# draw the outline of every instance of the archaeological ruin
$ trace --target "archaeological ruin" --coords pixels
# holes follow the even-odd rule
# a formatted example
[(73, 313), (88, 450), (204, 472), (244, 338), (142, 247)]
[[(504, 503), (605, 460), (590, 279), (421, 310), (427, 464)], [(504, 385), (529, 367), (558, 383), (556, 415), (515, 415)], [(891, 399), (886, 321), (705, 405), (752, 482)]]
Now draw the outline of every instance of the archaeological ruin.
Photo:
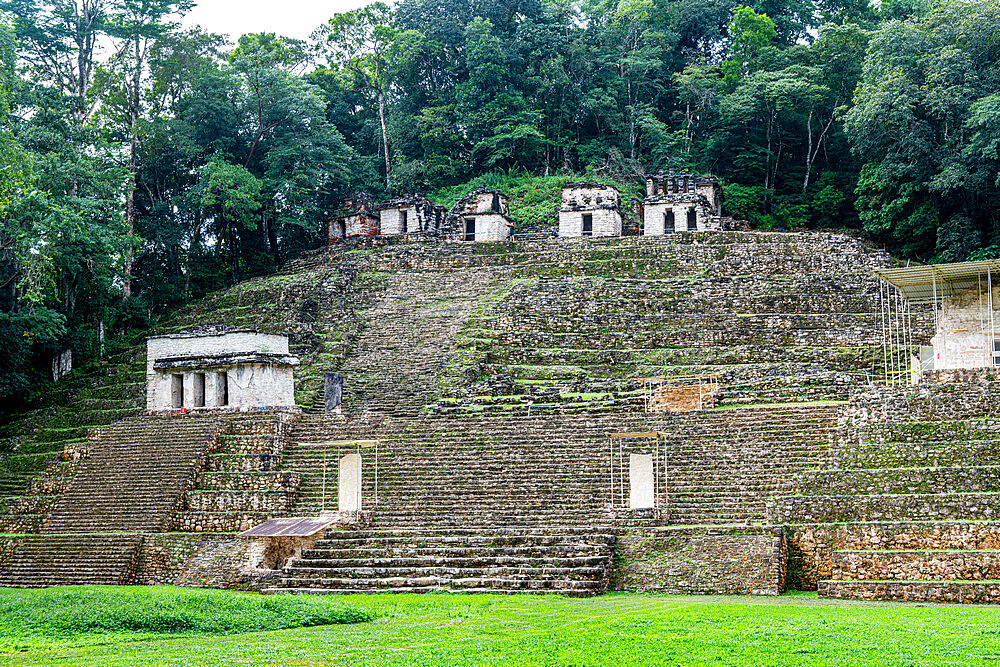
[(473, 242), (485, 242), (507, 240), (512, 233), (513, 225), (510, 219), (508, 197), (499, 191), (480, 189), (468, 194), (457, 201), (448, 213), (445, 222), (447, 235), (455, 240)]
[(445, 207), (435, 205), (422, 195), (414, 194), (392, 199), (382, 203), (377, 206), (380, 222), (380, 233), (385, 236), (408, 234), (420, 234), (438, 236), (442, 234), (444, 220), (446, 213)]
[(559, 214), (558, 236), (563, 238), (574, 237), (587, 237), (620, 236), (622, 232), (621, 198), (617, 189), (612, 186), (596, 183), (574, 182), (563, 186), (561, 193), (561, 203)]
[(196, 330), (149, 337), (147, 341), (146, 406), (149, 412), (210, 409), (255, 410), (295, 408), (293, 369), (300, 361), (289, 353), (288, 336), (224, 327), (201, 327)]
[(646, 195), (641, 204), (641, 215), (644, 235), (655, 236), (683, 231), (702, 231), (722, 229), (721, 210), (721, 187), (716, 178), (698, 176), (691, 174), (670, 172), (666, 174), (662, 172), (646, 175)]
[[(1000, 262), (902, 268), (884, 252), (850, 235), (819, 232), (704, 231), (719, 219), (717, 183), (667, 174), (648, 183), (642, 234), (600, 237), (596, 218), (588, 241), (551, 237), (509, 242), (509, 203), (500, 192), (478, 191), (460, 200), (445, 219), (443, 237), (409, 233), (350, 238), (299, 257), (274, 274), (219, 291), (163, 319), (145, 344), (116, 352), (94, 370), (76, 369), (59, 380), (59, 400), (1, 426), (8, 453), (0, 461), (0, 585), (27, 587), (85, 583), (205, 586), (270, 592), (519, 591), (593, 595), (612, 590), (773, 595), (795, 587), (838, 598), (1000, 603), (1000, 472), (993, 285)], [(652, 204), (674, 209), (674, 226), (664, 228)], [(569, 209), (605, 203), (575, 197)], [(686, 206), (696, 212), (689, 234)]]
[(341, 203), (340, 209), (328, 224), (327, 233), (327, 243), (339, 242), (349, 239), (378, 236), (380, 232), (380, 221), (375, 199), (371, 194), (360, 192), (352, 195)]

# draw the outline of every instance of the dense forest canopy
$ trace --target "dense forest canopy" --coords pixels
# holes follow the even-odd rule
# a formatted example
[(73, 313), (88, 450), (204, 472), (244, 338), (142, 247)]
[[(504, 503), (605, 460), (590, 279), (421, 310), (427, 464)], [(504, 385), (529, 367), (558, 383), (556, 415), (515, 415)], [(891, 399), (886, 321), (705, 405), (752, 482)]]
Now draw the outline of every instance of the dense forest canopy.
[(179, 24), (190, 0), (0, 0), (0, 395), (8, 404), (28, 400), (47, 380), (51, 355), (71, 348), (80, 367), (130, 331), (141, 330), (166, 311), (216, 288), (272, 270), (287, 257), (315, 245), (340, 196), (360, 188), (381, 196), (410, 191), (449, 192), (472, 180), (581, 174), (627, 184), (648, 171), (674, 168), (714, 174), (724, 182), (727, 212), (760, 228), (857, 228), (899, 255), (929, 262), (1000, 256), (998, 153), (1000, 146), (1000, 8), (995, 0), (691, 0), (400, 0), (334, 16), (304, 42), (272, 34), (242, 35), (236, 42)]

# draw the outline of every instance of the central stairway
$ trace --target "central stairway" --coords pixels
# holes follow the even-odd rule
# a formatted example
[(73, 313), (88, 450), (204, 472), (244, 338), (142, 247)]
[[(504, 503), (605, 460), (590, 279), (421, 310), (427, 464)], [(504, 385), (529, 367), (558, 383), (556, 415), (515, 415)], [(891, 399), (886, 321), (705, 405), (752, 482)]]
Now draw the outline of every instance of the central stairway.
[(332, 531), (285, 569), (279, 585), (264, 592), (329, 593), (422, 592), (438, 591), (558, 593), (574, 596), (598, 595), (608, 588), (616, 538), (609, 529), (576, 528), (482, 529), (473, 531), (461, 529)]

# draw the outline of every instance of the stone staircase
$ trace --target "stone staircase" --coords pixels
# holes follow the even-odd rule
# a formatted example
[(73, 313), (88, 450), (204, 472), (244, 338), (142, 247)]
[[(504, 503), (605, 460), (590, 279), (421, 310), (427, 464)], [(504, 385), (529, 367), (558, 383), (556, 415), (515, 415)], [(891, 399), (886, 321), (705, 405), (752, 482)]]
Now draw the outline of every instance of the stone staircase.
[(444, 530), (391, 530), (331, 531), (285, 569), (278, 585), (265, 592), (333, 593), (418, 592), (445, 591), (482, 592), (558, 593), (574, 596), (589, 596), (605, 592), (610, 578), (615, 539), (613, 533), (577, 528), (548, 528), (544, 529)]
[[(483, 294), (496, 289), (494, 272), (489, 270), (459, 269), (410, 271), (391, 274), (381, 294), (367, 309), (360, 311), (358, 316), (362, 323), (351, 352), (343, 361), (342, 367), (327, 369), (341, 371), (345, 378), (343, 409), (350, 414), (407, 417), (416, 417), (427, 403), (436, 401), (436, 380), (444, 370), (444, 363), (455, 351), (457, 334)], [(312, 412), (323, 411), (323, 394), (317, 390), (307, 408)]]
[[(362, 503), (374, 527), (363, 530), (332, 530), (287, 567), (274, 591), (308, 592), (451, 591), (556, 592), (571, 595), (595, 595), (607, 589), (620, 517), (611, 510), (609, 431), (665, 431), (667, 523), (693, 526), (687, 533), (712, 532), (708, 527), (763, 523), (766, 497), (792, 492), (796, 471), (818, 466), (825, 458), (829, 431), (835, 424), (836, 406), (809, 405), (722, 410), (681, 414), (639, 415), (635, 413), (498, 418), (343, 421), (319, 415), (306, 416), (294, 425), (281, 467), (300, 475), (299, 500), (293, 514), (303, 516), (336, 508), (337, 458), (354, 450), (334, 452), (325, 442), (379, 438), (377, 491), (374, 450), (363, 450)], [(329, 468), (323, 481), (324, 460)]]
[[(850, 423), (834, 447), (828, 465), (822, 470), (800, 473), (797, 494), (772, 501), (769, 511), (773, 523), (790, 526), (794, 542), (806, 557), (810, 574), (822, 596), (845, 598), (951, 602), (1000, 602), (1000, 425), (993, 415), (996, 404), (984, 414), (966, 404), (980, 399), (985, 389), (970, 385), (883, 390), (876, 404), (859, 397), (850, 406), (855, 412), (871, 410), (862, 424)], [(879, 406), (895, 408), (898, 414), (884, 414)]]
[(661, 431), (669, 434), (660, 452), (666, 455), (665, 489), (671, 524), (707, 524), (764, 521), (766, 497), (793, 492), (796, 472), (821, 465), (826, 454), (828, 433), (835, 423), (836, 406), (818, 405), (717, 410), (697, 413), (572, 415), (455, 420), (442, 418), (374, 423), (337, 421), (320, 415), (307, 416), (294, 425), (282, 467), (301, 476), (296, 514), (308, 515), (321, 510), (324, 457), (327, 463), (326, 510), (336, 502), (337, 452), (320, 443), (378, 438), (378, 504), (375, 508), (374, 452), (364, 452), (363, 509), (374, 509), (378, 527), (444, 528), (610, 524), (610, 460), (608, 431)]
[(219, 420), (193, 417), (128, 419), (94, 432), (89, 439), (88, 451), (68, 485), (57, 498), (37, 536), (25, 536), (0, 575), (0, 586), (32, 587), (73, 583), (120, 583), (126, 580), (144, 533), (162, 531), (168, 528), (171, 517), (224, 428)]
[(143, 541), (142, 535), (133, 533), (89, 533), (24, 536), (12, 557), (0, 574), (0, 587), (39, 587), (73, 585), (121, 585), (130, 583), (135, 570), (136, 560)]
[(277, 414), (268, 417), (245, 416), (227, 419), (217, 447), (208, 454), (204, 469), (198, 473), (194, 485), (185, 492), (178, 511), (173, 515), (172, 526), (174, 530), (188, 532), (238, 532), (246, 530), (276, 515), (289, 514), (296, 501), (300, 479), (298, 473), (279, 469), (288, 441), (288, 437), (295, 415)]

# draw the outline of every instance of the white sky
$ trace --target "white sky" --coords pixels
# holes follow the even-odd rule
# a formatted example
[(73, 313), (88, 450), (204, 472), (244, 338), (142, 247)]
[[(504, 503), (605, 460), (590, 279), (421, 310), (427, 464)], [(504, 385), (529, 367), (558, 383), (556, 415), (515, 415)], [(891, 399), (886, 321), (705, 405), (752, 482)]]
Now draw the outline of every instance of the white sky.
[(187, 26), (199, 25), (209, 32), (228, 35), (234, 43), (241, 34), (260, 32), (272, 32), (285, 36), (302, 39), (308, 38), (312, 31), (336, 13), (348, 11), (365, 5), (374, 0), (196, 0), (198, 5), (184, 17), (183, 24)]

